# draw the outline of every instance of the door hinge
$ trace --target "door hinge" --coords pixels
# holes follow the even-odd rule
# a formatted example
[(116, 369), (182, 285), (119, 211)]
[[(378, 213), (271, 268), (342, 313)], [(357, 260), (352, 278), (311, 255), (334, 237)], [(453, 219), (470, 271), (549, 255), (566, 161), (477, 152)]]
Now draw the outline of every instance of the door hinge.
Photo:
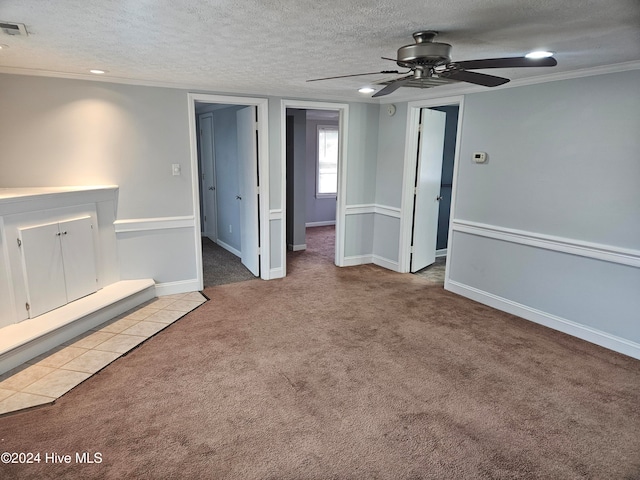
[(30, 305), (27, 301), (27, 303), (25, 303), (25, 307), (28, 312), (30, 309)]
[(414, 247), (412, 244), (410, 247), (410, 252), (411, 254), (415, 253), (414, 251)]
[(421, 133), (422, 133), (423, 129), (423, 124), (419, 124), (418, 128), (418, 132)]
[(261, 247), (258, 247), (257, 250), (258, 255), (261, 255)]
[(256, 194), (259, 195), (260, 195), (260, 186), (257, 186), (256, 189)]
[(17, 242), (18, 247), (21, 247), (22, 243), (20, 239), (18, 237)]
[(414, 187), (414, 196), (417, 195), (418, 191), (418, 187)]

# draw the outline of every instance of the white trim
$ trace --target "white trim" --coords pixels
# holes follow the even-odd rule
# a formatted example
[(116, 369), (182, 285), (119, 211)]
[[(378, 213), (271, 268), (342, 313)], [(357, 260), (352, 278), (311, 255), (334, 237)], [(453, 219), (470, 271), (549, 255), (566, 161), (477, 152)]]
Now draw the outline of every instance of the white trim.
[(119, 233), (156, 230), (161, 230), (181, 228), (193, 228), (195, 223), (194, 216), (177, 216), (174, 217), (137, 218), (117, 220), (114, 222), (115, 232)]
[(283, 278), (284, 276), (284, 271), (282, 267), (279, 267), (271, 269), (270, 274), (270, 278), (272, 279)]
[(283, 210), (281, 209), (271, 209), (269, 212), (269, 220), (282, 220), (283, 218)]
[[(346, 198), (348, 151), (349, 104), (339, 103), (295, 100), (282, 99), (280, 111), (280, 154), (282, 216), (286, 219), (286, 113), (286, 108), (294, 108), (339, 111), (339, 129), (340, 147), (338, 165), (338, 184), (336, 216), (336, 243), (334, 263), (338, 266), (344, 266), (344, 226), (346, 214)], [(281, 229), (282, 246), (281, 247), (283, 276), (286, 276), (286, 222), (282, 222)]]
[[(198, 161), (195, 103), (199, 101), (203, 103), (240, 105), (253, 106), (257, 107), (258, 151), (258, 174), (260, 181), (259, 209), (260, 227), (260, 247), (262, 251), (270, 251), (270, 228), (268, 228), (268, 220), (270, 216), (269, 202), (270, 198), (269, 162), (268, 99), (264, 98), (193, 93), (188, 93), (188, 115), (191, 157), (192, 187), (192, 200), (194, 223), (195, 233), (196, 271), (199, 284), (198, 290), (203, 290), (203, 272), (200, 215), (200, 183)], [(268, 280), (270, 276), (270, 255), (260, 255), (260, 266), (261, 278)]]
[(448, 249), (446, 248), (442, 249), (438, 249), (435, 254), (436, 256), (436, 258), (440, 258), (448, 256), (447, 255)]
[(238, 257), (241, 257), (241, 252), (233, 247), (224, 242), (219, 239), (214, 243)]
[(367, 214), (371, 214), (375, 213), (376, 208), (376, 204), (358, 204), (354, 205), (345, 205), (345, 215), (354, 215)]
[(291, 251), (301, 251), (306, 250), (307, 247), (306, 244), (292, 245), (294, 244), (288, 244), (288, 249)]
[(350, 205), (346, 206), (345, 214), (348, 215), (373, 214), (378, 214), (391, 217), (397, 218), (401, 218), (401, 210), (400, 208), (376, 204), (357, 204), (355, 205)]
[(325, 226), (331, 226), (336, 224), (335, 220), (331, 220), (329, 221), (309, 222), (305, 223), (305, 227), (308, 228), (318, 227)]
[(627, 249), (613, 246), (594, 243), (563, 237), (549, 235), (474, 222), (461, 220), (452, 220), (451, 224), (452, 230), (465, 233), (548, 250), (565, 253), (598, 260), (635, 267), (640, 267), (640, 250)]
[(185, 280), (180, 281), (168, 282), (156, 284), (156, 295), (161, 296), (199, 291), (199, 286), (198, 279), (197, 278), (193, 279)]
[(343, 260), (343, 266), (354, 266), (373, 263), (373, 255), (358, 255), (356, 256), (345, 256)]
[(610, 334), (527, 306), (455, 281), (445, 279), (445, 289), (497, 309), (576, 337), (640, 360), (640, 344)]
[[(464, 108), (464, 96), (452, 96), (433, 99), (408, 102), (405, 147), (402, 195), (401, 205), (399, 251), (398, 255), (399, 271), (405, 273), (410, 271), (411, 247), (411, 238), (413, 223), (414, 197), (414, 190), (416, 174), (418, 139), (418, 128), (420, 117), (420, 110), (423, 108), (455, 105), (459, 107), (454, 160), (454, 166), (452, 182), (452, 191), (450, 211), (450, 219), (455, 218), (456, 195), (462, 132), (462, 123)], [(452, 223), (450, 220), (448, 243), (448, 252), (453, 255), (450, 244)], [(447, 262), (445, 277), (448, 278), (448, 270), (450, 262)]]
[[(207, 86), (175, 82), (142, 80), (101, 75), (83, 74), (24, 68), (0, 66), (0, 73), (18, 75), (82, 80), (103, 83), (107, 83), (188, 90), (207, 90), (216, 91), (215, 85)], [(526, 85), (550, 82), (554, 81), (629, 71), (640, 69), (640, 61), (634, 61), (547, 74), (521, 79), (516, 79), (502, 86), (493, 88), (511, 88)], [(427, 89), (420, 90), (423, 99), (434, 99), (442, 96), (461, 95), (483, 91), (487, 88), (463, 83), (444, 87)], [(370, 103), (384, 104), (410, 101), (416, 97), (408, 92), (415, 93), (415, 89), (407, 88), (404, 95), (396, 93), (394, 97), (380, 97), (376, 100), (364, 97), (355, 97), (327, 100), (328, 101)], [(256, 92), (232, 92), (233, 95), (242, 95), (253, 96)], [(265, 92), (266, 95), (282, 97), (281, 93)]]
[(375, 254), (372, 254), (372, 262), (374, 264), (393, 271), (399, 272), (399, 263), (396, 261), (390, 260)]
[(375, 205), (375, 213), (377, 214), (395, 218), (400, 218), (401, 216), (401, 212), (400, 208), (386, 206), (380, 205)]

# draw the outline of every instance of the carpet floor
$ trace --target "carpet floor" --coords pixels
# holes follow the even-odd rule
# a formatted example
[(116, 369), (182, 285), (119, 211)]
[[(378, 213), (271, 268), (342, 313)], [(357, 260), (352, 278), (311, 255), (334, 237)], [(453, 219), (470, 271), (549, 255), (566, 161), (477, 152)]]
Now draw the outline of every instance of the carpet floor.
[[(254, 280), (205, 289), (211, 300), (115, 362), (49, 406), (0, 419), (0, 452), (40, 452), (40, 464), (0, 464), (0, 479), (86, 478), (205, 479), (636, 479), (640, 478), (640, 362), (454, 295), (431, 282), (414, 275), (394, 273), (372, 265), (344, 268), (333, 267), (330, 232), (307, 236), (308, 251), (288, 254), (288, 277), (271, 281)], [(71, 455), (70, 463), (44, 463), (44, 454)], [(74, 455), (85, 452), (91, 460), (99, 452), (100, 463), (80, 463)]]
[(241, 262), (240, 258), (215, 243), (207, 237), (202, 237), (203, 280), (205, 288), (232, 283), (255, 279), (256, 278)]

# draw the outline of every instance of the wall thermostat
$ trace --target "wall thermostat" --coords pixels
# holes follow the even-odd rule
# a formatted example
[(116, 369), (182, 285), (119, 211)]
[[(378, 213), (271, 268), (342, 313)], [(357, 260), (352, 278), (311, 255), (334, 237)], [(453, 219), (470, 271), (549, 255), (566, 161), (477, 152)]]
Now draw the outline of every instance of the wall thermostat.
[(485, 163), (487, 159), (487, 155), (486, 152), (474, 152), (473, 155), (473, 161), (476, 163)]

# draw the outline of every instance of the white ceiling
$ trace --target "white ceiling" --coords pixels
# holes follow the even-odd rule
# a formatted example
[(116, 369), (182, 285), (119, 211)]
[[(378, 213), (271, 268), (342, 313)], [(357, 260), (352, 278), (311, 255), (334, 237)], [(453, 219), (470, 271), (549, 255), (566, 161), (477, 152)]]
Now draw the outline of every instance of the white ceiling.
[[(201, 0), (1, 0), (0, 21), (25, 23), (29, 36), (0, 35), (0, 43), (10, 47), (0, 50), (0, 72), (73, 76), (89, 75), (91, 67), (109, 70), (104, 80), (170, 85), (213, 92), (361, 101), (369, 99), (356, 91), (360, 86), (391, 78), (385, 74), (308, 83), (307, 79), (398, 68), (395, 64), (379, 57), (395, 57), (398, 47), (413, 43), (412, 32), (429, 28), (441, 32), (436, 40), (452, 44), (453, 61), (520, 55), (537, 48), (555, 51), (559, 66), (550, 68), (499, 69), (485, 72), (515, 79), (631, 62), (640, 62), (640, 0)], [(419, 97), (423, 90), (402, 88), (388, 98)], [(455, 89), (458, 85), (447, 85), (437, 89)]]

